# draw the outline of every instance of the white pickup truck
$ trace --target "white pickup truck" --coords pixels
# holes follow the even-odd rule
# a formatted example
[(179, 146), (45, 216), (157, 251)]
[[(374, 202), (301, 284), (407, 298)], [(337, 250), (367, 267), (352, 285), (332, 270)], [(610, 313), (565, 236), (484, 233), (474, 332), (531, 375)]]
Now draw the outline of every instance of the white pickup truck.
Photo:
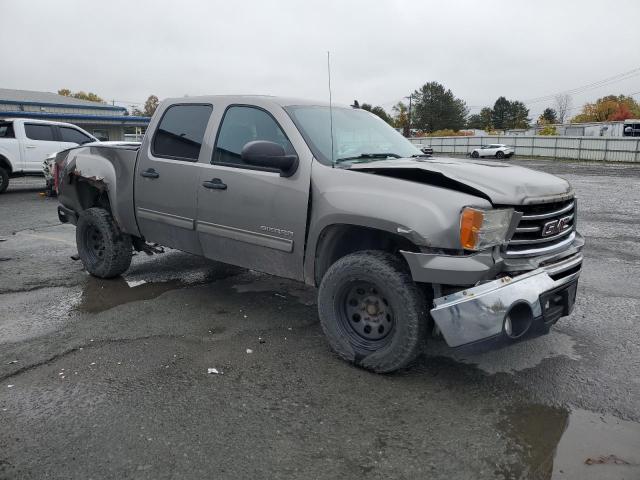
[(20, 119), (6, 120), (0, 119), (0, 194), (8, 188), (10, 178), (30, 175), (37, 176), (43, 176), (43, 162), (49, 155), (78, 145), (98, 141), (91, 134), (72, 124), (31, 119)]

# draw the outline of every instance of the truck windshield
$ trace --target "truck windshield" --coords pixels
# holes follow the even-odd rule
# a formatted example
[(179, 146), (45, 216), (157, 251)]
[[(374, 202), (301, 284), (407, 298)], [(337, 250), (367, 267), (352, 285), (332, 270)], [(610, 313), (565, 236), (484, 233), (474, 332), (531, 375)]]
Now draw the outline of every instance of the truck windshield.
[(290, 106), (285, 108), (300, 131), (317, 159), (326, 164), (341, 164), (368, 162), (383, 159), (403, 158), (423, 155), (419, 150), (399, 133), (380, 118), (364, 110), (339, 107), (334, 107), (332, 116), (333, 130), (333, 153), (332, 148), (330, 108), (325, 106)]

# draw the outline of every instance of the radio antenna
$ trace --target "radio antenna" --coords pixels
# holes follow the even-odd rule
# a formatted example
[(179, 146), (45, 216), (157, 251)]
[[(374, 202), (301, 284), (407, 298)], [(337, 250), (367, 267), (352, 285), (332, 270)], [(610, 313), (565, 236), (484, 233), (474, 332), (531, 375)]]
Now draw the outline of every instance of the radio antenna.
[(331, 78), (330, 56), (330, 52), (327, 50), (327, 60), (328, 82), (329, 100), (330, 122), (331, 151), (331, 158), (332, 166), (334, 166), (334, 139), (333, 126), (332, 103)]

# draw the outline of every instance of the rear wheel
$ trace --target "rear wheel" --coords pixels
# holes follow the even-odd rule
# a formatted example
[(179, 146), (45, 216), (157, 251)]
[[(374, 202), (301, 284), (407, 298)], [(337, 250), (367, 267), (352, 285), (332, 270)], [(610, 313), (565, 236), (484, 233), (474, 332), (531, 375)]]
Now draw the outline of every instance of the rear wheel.
[(2, 193), (6, 191), (9, 185), (9, 175), (6, 169), (0, 167), (0, 193)]
[(375, 372), (391, 372), (407, 366), (412, 363), (421, 352), (426, 341), (427, 319), (426, 301), (422, 292), (414, 282), (401, 259), (388, 253), (379, 251), (364, 251), (354, 253), (341, 258), (329, 268), (320, 285), (318, 306), (321, 325), (333, 350), (343, 359)]
[(496, 154), (496, 158), (501, 159), (502, 159), (506, 156), (505, 155), (503, 151), (498, 151)]
[(76, 240), (79, 256), (84, 266), (90, 274), (102, 278), (112, 278), (125, 272), (130, 265), (132, 257), (132, 241), (130, 236), (120, 232), (110, 212), (101, 208), (89, 208), (81, 213), (78, 220), (76, 231)]
[(479, 153), (477, 151), (473, 151), (471, 154), (472, 159), (473, 158), (477, 158), (479, 157)]

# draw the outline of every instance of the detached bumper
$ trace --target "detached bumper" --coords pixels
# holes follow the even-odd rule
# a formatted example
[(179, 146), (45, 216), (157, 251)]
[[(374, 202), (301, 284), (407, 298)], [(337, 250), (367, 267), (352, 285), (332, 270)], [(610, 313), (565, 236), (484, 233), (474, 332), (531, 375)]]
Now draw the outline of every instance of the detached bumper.
[(525, 335), (536, 323), (550, 325), (571, 312), (575, 299), (577, 284), (582, 262), (582, 254), (578, 253), (559, 262), (513, 277), (505, 277), (443, 297), (435, 299), (431, 314), (449, 346), (455, 347), (491, 339), (499, 336), (515, 339)]

